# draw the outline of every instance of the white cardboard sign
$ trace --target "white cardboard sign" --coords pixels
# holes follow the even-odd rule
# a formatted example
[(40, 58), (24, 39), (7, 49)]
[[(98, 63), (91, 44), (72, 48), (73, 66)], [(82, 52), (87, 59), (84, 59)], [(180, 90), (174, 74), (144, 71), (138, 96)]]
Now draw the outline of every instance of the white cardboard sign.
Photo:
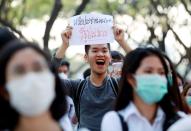
[(70, 20), (70, 26), (72, 26), (72, 35), (70, 40), (69, 41), (70, 45), (86, 45), (97, 44), (101, 44), (110, 43), (114, 41), (114, 37), (112, 28), (113, 24), (113, 16), (100, 14), (82, 14), (84, 15), (79, 15), (71, 17)]

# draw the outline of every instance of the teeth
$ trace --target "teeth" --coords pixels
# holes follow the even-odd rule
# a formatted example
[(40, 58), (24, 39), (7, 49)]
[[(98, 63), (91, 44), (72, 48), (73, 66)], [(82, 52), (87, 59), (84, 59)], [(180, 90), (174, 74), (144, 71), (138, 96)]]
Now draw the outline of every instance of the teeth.
[(97, 62), (104, 62), (104, 60), (97, 60)]

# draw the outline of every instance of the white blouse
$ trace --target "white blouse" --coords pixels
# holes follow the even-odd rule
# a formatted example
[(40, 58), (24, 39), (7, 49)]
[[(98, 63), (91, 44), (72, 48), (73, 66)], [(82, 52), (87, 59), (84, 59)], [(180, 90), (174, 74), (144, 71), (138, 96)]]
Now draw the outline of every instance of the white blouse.
[[(128, 126), (128, 130), (131, 131), (162, 131), (163, 129), (163, 124), (165, 120), (165, 115), (161, 108), (158, 108), (155, 120), (154, 121), (152, 125), (144, 116), (143, 117), (137, 109), (135, 105), (131, 102), (125, 109), (119, 111), (119, 112), (123, 117)], [(101, 125), (101, 131), (122, 131), (121, 123), (118, 115), (115, 111), (111, 111), (107, 113), (106, 113), (104, 117), (103, 118)]]

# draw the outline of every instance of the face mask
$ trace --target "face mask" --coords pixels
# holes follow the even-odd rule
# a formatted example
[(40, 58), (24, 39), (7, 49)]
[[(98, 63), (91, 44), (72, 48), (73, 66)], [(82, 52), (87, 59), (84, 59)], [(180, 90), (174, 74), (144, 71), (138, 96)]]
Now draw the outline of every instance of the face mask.
[(59, 77), (62, 79), (68, 79), (67, 75), (64, 73), (59, 73)]
[(55, 97), (55, 79), (52, 73), (48, 71), (44, 72), (38, 73), (28, 73), (24, 76), (21, 78), (16, 79), (11, 81), (6, 84), (6, 87), (10, 97), (10, 102), (11, 106), (17, 110), (21, 115), (32, 117), (33, 116), (37, 116), (44, 112), (48, 111), (51, 104)]
[(191, 106), (191, 96), (187, 96), (186, 99), (188, 105)]
[(148, 104), (153, 104), (159, 102), (168, 91), (167, 88), (167, 81), (165, 77), (163, 76), (162, 76), (155, 74), (148, 74), (150, 75), (144, 74), (146, 75), (136, 75), (135, 77), (137, 86), (136, 91), (136, 92), (143, 101)]

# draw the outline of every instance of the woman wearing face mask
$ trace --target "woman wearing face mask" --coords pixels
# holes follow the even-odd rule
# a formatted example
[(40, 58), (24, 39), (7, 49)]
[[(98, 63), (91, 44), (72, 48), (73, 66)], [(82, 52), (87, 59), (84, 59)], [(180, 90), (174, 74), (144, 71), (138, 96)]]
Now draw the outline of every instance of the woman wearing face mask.
[(155, 49), (151, 48), (138, 48), (131, 52), (125, 57), (124, 64), (122, 68), (122, 74), (120, 82), (120, 90), (118, 98), (116, 102), (115, 111), (108, 112), (104, 117), (102, 121), (101, 130), (104, 131), (128, 131), (164, 131), (180, 118), (176, 112), (177, 107), (175, 105), (172, 97), (176, 90), (172, 89), (175, 87), (169, 87), (169, 83), (167, 80), (167, 75), (168, 71), (167, 66), (163, 57), (161, 53)]
[(186, 101), (188, 105), (190, 110), (191, 110), (191, 84), (190, 83), (186, 83), (183, 89), (183, 90), (182, 94)]
[(61, 87), (61, 83), (57, 75), (50, 70), (50, 66), (49, 59), (43, 51), (39, 48), (33, 44), (25, 42), (15, 41), (9, 45), (1, 52), (0, 61), (0, 97), (1, 101), (0, 106), (0, 130), (4, 129), (14, 131), (58, 131), (63, 130), (60, 126), (58, 121), (64, 114), (66, 110), (66, 103), (65, 96), (64, 92)]

